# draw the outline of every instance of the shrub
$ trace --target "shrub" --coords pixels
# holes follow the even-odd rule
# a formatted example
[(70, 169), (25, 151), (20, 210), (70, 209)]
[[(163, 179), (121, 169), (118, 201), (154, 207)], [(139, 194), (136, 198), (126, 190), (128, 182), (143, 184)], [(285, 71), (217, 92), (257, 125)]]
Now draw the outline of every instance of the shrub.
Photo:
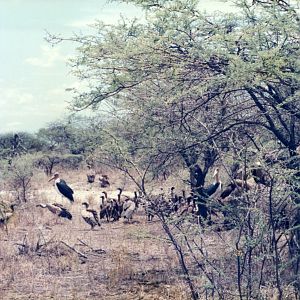
[(28, 194), (30, 190), (31, 186), (31, 181), (33, 174), (34, 166), (34, 162), (35, 156), (28, 154), (16, 157), (12, 160), (10, 165), (6, 165), (4, 171), (9, 187), (17, 193), (18, 200), (21, 201), (26, 202), (28, 198)]

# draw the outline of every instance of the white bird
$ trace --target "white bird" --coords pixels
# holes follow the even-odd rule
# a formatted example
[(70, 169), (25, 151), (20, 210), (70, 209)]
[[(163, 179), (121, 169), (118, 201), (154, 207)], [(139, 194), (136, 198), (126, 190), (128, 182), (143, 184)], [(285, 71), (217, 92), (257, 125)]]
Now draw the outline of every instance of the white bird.
[(83, 202), (82, 204), (85, 208), (81, 210), (81, 215), (85, 222), (89, 224), (91, 226), (91, 230), (93, 230), (96, 225), (101, 226), (98, 216), (97, 212), (95, 210), (91, 209), (89, 209), (89, 205), (87, 202)]

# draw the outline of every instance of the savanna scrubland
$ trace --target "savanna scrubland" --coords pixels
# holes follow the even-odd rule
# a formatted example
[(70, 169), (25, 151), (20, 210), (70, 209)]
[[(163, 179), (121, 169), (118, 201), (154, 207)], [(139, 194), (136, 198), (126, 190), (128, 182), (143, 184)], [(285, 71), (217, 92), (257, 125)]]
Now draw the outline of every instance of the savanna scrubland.
[[(77, 50), (77, 56), (70, 60), (70, 69), (83, 83), (86, 89), (72, 90), (74, 97), (69, 109), (76, 111), (91, 109), (98, 113), (93, 119), (76, 115), (50, 124), (36, 133), (1, 134), (0, 271), (0, 292), (4, 299), (165, 299), (299, 299), (300, 236), (299, 181), (300, 152), (299, 49), (299, 1), (235, 1), (237, 10), (233, 13), (208, 14), (198, 10), (196, 1), (171, 1), (131, 0), (145, 12), (144, 21), (122, 20), (116, 25), (106, 25), (99, 21), (95, 23), (94, 34), (63, 37), (49, 34), (46, 39), (54, 45), (72, 41)], [(99, 196), (103, 188), (99, 187), (98, 177), (106, 173), (112, 184), (107, 188), (108, 194), (120, 187), (129, 192), (140, 192), (139, 206), (130, 222), (101, 220), (102, 225), (92, 231), (80, 216), (81, 202), (87, 201), (99, 211)], [(72, 221), (60, 218), (36, 205), (62, 200), (48, 180), (57, 171), (74, 190), (75, 203), (64, 203), (73, 214)], [(87, 164), (97, 172), (94, 184), (87, 184)], [(167, 192), (174, 186), (178, 200), (171, 200)], [(154, 215), (153, 221), (147, 221), (145, 207)], [(214, 172), (217, 168), (220, 174), (217, 181)], [(216, 191), (208, 189), (217, 182)], [(163, 198), (161, 187), (167, 193)]]

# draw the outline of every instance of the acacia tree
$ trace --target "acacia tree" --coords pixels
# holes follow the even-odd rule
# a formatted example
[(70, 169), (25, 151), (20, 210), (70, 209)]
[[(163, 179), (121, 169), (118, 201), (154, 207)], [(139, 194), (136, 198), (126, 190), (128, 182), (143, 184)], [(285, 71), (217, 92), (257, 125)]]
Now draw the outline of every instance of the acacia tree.
[[(221, 119), (223, 107), (214, 104), (215, 116), (211, 117), (208, 101), (217, 97), (220, 86), (208, 91), (206, 85), (207, 77), (214, 76), (215, 70), (209, 68), (201, 58), (196, 59), (192, 56), (181, 46), (192, 41), (191, 36), (180, 33), (181, 28), (174, 28), (174, 14), (171, 7), (166, 10), (165, 15), (146, 25), (142, 25), (135, 22), (128, 25), (124, 23), (110, 27), (99, 24), (105, 38), (97, 37), (82, 37), (75, 39), (82, 44), (79, 48), (82, 53), (74, 63), (76, 74), (85, 74), (92, 88), (89, 92), (80, 94), (74, 99), (74, 108), (79, 110), (89, 107), (97, 108), (100, 102), (106, 99), (114, 99), (115, 103), (122, 104), (126, 109), (122, 110), (121, 114), (127, 113), (135, 124), (146, 123), (155, 130), (155, 138), (161, 139), (157, 151), (162, 155), (169, 156), (176, 155), (181, 157), (190, 171), (191, 177), (190, 181), (199, 186), (204, 185), (206, 173), (213, 164), (217, 156), (208, 138), (222, 124)], [(197, 15), (192, 15), (195, 4), (192, 0), (187, 6), (188, 10), (181, 15), (178, 13), (180, 20), (178, 27), (183, 26), (184, 33), (191, 31), (195, 25)], [(199, 143), (200, 137), (209, 142), (205, 143)], [(193, 18), (192, 22), (187, 21), (191, 14)], [(145, 109), (150, 115), (144, 116)], [(212, 131), (207, 131), (207, 127), (211, 127)], [(195, 173), (195, 167), (201, 171)], [(201, 157), (203, 162), (197, 162)]]
[[(90, 88), (85, 92), (78, 94), (73, 103), (73, 109), (78, 110), (89, 108), (97, 109), (102, 102), (114, 103), (118, 110), (119, 125), (130, 124), (121, 134), (131, 138), (126, 140), (126, 155), (153, 155), (147, 157), (180, 157), (190, 170), (192, 187), (197, 188), (203, 186), (206, 174), (215, 161), (220, 150), (228, 151), (235, 147), (235, 143), (229, 143), (231, 137), (235, 142), (242, 134), (245, 141), (250, 141), (259, 153), (257, 133), (267, 139), (280, 142), (281, 146), (287, 150), (289, 156), (285, 156), (283, 166), (294, 170), (295, 175), (293, 180), (285, 180), (286, 187), (293, 192), (295, 207), (294, 228), (291, 235), (291, 240), (294, 270), (297, 277), (299, 268), (299, 207), (299, 189), (297, 185), (299, 163), (293, 159), (299, 140), (299, 102), (297, 98), (299, 86), (297, 57), (299, 56), (297, 43), (299, 22), (294, 6), (283, 1), (236, 1), (241, 10), (236, 14), (222, 14), (210, 17), (197, 10), (197, 1), (167, 1), (133, 0), (128, 2), (133, 2), (145, 9), (147, 22), (139, 23), (135, 20), (129, 23), (122, 21), (115, 25), (96, 24), (97, 33), (93, 36), (76, 36), (71, 39), (79, 43), (78, 57), (71, 62), (74, 72), (79, 78), (87, 80)], [(53, 42), (62, 41), (51, 36)], [(139, 163), (144, 164), (145, 159), (138, 159)], [(235, 132), (242, 129), (243, 134)]]

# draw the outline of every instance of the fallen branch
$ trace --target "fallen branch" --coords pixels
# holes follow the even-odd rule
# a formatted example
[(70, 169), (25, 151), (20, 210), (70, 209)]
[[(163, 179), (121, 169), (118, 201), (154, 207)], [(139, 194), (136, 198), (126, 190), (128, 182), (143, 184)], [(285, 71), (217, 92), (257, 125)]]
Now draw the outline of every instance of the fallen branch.
[(106, 251), (102, 249), (95, 249), (90, 246), (86, 243), (78, 238), (77, 240), (83, 245), (85, 246), (94, 252), (98, 254), (102, 254), (106, 253)]
[(83, 245), (87, 247), (93, 251), (94, 251), (94, 249), (83, 241), (78, 238), (77, 240)]
[(79, 251), (77, 250), (73, 247), (69, 245), (63, 241), (59, 241), (70, 249), (72, 250), (81, 257), (85, 258), (86, 260), (88, 257)]

